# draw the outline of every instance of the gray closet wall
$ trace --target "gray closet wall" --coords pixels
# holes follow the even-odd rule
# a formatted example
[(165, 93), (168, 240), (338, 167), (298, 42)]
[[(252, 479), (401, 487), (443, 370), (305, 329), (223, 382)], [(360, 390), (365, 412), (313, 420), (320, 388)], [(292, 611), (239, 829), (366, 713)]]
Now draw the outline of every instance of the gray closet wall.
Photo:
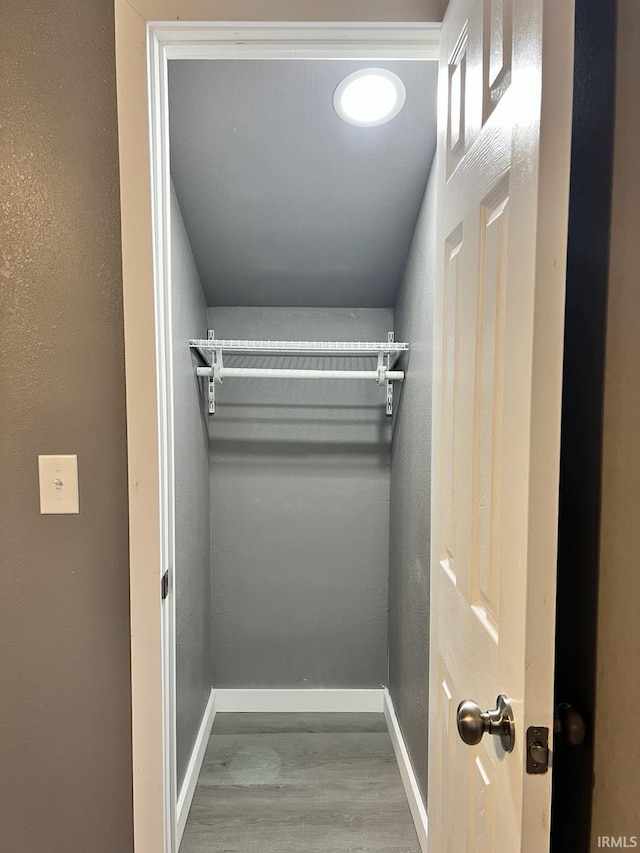
[(404, 277), (395, 307), (396, 339), (410, 342), (410, 350), (405, 360), (407, 375), (402, 386), (394, 417), (391, 468), (389, 591), (389, 689), (417, 779), (426, 804), (429, 645), (430, 488), (433, 312), (433, 295), (435, 271), (435, 170), (432, 166), (424, 200), (414, 233)]
[(210, 561), (210, 509), (208, 437), (202, 385), (195, 375), (194, 362), (187, 343), (190, 338), (206, 336), (207, 307), (178, 203), (172, 186), (171, 201), (171, 246), (174, 413), (176, 639), (176, 717), (178, 790), (183, 780), (211, 689), (211, 584)]
[[(210, 421), (211, 457), (213, 680), (216, 687), (377, 687), (386, 682), (390, 449), (390, 421), (383, 412), (384, 390), (371, 381), (230, 379), (217, 386), (217, 413)], [(264, 308), (209, 308), (209, 325), (220, 338), (336, 340), (385, 340), (394, 323), (391, 309)], [(285, 366), (293, 361), (288, 357), (264, 357), (260, 366)], [(329, 366), (328, 359), (309, 358), (295, 361), (296, 366)], [(244, 363), (240, 355), (232, 363)]]

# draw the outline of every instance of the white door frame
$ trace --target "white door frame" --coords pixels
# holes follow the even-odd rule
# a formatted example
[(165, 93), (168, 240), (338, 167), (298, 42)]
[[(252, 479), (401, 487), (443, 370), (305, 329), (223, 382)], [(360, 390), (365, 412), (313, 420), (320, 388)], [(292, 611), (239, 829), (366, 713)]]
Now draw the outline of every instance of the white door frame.
[[(170, 278), (170, 179), (167, 86), (168, 59), (424, 59), (438, 58), (439, 24), (424, 22), (361, 22), (209, 21), (210, 4), (201, 0), (115, 0), (116, 52), (122, 232), (124, 322), (128, 446), (131, 661), (134, 839), (135, 853), (176, 853), (175, 666), (175, 599), (172, 591), (163, 608), (161, 596), (161, 576), (168, 570), (173, 591), (174, 527)], [(345, 13), (339, 1), (325, 4), (325, 12)]]

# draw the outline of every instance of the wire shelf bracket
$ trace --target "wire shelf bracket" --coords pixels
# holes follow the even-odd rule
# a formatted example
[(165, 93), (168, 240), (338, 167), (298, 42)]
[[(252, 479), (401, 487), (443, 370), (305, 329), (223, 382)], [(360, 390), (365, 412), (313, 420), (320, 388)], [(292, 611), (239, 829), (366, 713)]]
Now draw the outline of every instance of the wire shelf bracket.
[[(392, 416), (394, 399), (393, 382), (404, 380), (405, 371), (395, 369), (396, 362), (409, 348), (408, 343), (395, 342), (393, 332), (389, 332), (387, 342), (365, 342), (228, 340), (215, 338), (214, 330), (209, 330), (207, 339), (194, 339), (189, 342), (190, 348), (196, 353), (201, 364), (196, 369), (197, 376), (207, 379), (208, 412), (215, 415), (216, 405), (215, 386), (225, 378), (233, 377), (307, 379), (374, 379), (378, 385), (385, 385), (385, 411), (388, 416)], [(348, 356), (377, 357), (376, 370), (355, 370), (276, 368), (226, 367), (222, 356), (225, 352), (231, 354), (256, 355), (281, 355)]]

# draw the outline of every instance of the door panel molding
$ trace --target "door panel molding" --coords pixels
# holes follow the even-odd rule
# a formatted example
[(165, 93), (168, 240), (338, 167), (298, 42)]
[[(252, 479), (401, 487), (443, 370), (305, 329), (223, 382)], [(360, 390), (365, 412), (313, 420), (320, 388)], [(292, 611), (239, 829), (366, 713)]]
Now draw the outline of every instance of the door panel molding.
[[(432, 489), (433, 536), (430, 638), (430, 754), (439, 756), (429, 775), (429, 812), (438, 813), (451, 785), (447, 773), (453, 773), (454, 817), (443, 811), (435, 826), (433, 853), (490, 850), (494, 853), (541, 853), (549, 847), (550, 775), (526, 776), (524, 733), (529, 726), (553, 726), (553, 657), (565, 275), (573, 71), (573, 5), (552, 0), (451, 0), (442, 25), (439, 93), (437, 266), (435, 302), (433, 470)], [(506, 694), (513, 710), (516, 732), (514, 749), (507, 754), (498, 740), (487, 735), (475, 746), (466, 746), (457, 736), (456, 708), (466, 698), (489, 710), (498, 694)], [(453, 274), (451, 233), (465, 234)], [(461, 88), (460, 56), (464, 57), (464, 96)], [(443, 672), (451, 699), (443, 702)], [(444, 733), (456, 732), (451, 742)]]

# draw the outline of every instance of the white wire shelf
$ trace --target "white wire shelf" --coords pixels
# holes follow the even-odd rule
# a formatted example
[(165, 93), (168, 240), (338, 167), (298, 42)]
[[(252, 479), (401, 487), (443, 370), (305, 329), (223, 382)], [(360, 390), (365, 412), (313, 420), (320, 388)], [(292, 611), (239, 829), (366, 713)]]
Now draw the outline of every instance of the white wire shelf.
[[(191, 339), (188, 345), (198, 352), (203, 364), (195, 369), (197, 376), (208, 379), (208, 406), (210, 415), (215, 413), (215, 384), (226, 378), (299, 379), (360, 379), (373, 380), (386, 387), (386, 413), (391, 416), (393, 409), (393, 382), (404, 380), (404, 371), (393, 369), (401, 353), (409, 349), (408, 343), (394, 341), (391, 332), (387, 341), (364, 342), (360, 341), (335, 342), (331, 341), (296, 341), (216, 339), (212, 330), (207, 339)], [(224, 364), (224, 353), (240, 355), (339, 356), (351, 357), (358, 356), (377, 358), (376, 370), (328, 369), (317, 369), (282, 367), (231, 367)]]
[(349, 341), (344, 342), (322, 341), (290, 341), (268, 340), (222, 340), (211, 339), (201, 340), (195, 339), (190, 341), (190, 346), (204, 353), (219, 350), (230, 352), (249, 354), (295, 354), (318, 355), (351, 355), (373, 356), (379, 354), (400, 353), (409, 349), (408, 343), (394, 342), (371, 342)]

